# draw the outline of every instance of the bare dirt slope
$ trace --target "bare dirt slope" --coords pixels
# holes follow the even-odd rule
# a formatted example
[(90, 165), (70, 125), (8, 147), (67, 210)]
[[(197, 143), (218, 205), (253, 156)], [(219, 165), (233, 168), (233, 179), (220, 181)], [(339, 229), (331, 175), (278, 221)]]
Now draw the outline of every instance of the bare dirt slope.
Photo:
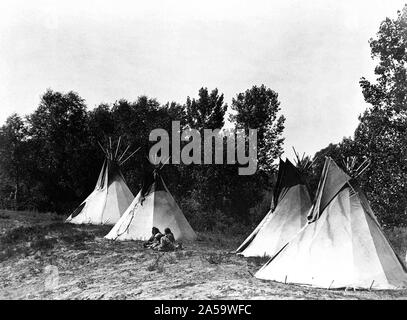
[(258, 280), (252, 276), (264, 262), (264, 259), (247, 259), (228, 253), (236, 248), (242, 239), (225, 240), (218, 235), (200, 234), (201, 241), (184, 244), (185, 250), (169, 253), (161, 253), (145, 250), (140, 242), (112, 242), (102, 238), (109, 231), (109, 227), (65, 225), (57, 216), (20, 212), (1, 212), (0, 214), (0, 299), (7, 299), (407, 299), (407, 291), (347, 291), (318, 289)]

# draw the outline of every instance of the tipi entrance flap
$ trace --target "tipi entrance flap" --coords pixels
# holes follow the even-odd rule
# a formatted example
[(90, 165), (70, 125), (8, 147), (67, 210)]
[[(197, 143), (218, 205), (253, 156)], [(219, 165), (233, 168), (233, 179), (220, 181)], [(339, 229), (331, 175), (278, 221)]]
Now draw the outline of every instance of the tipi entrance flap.
[[(162, 233), (166, 227), (170, 228), (173, 233), (176, 240), (196, 240), (196, 235), (165, 185), (165, 184), (158, 172), (154, 172), (154, 179), (152, 183), (144, 183), (144, 189), (140, 190), (136, 198), (121, 218), (105, 238), (116, 240), (148, 240), (151, 236), (151, 231), (153, 226), (159, 228)], [(149, 181), (148, 175), (146, 176), (144, 182)], [(124, 233), (120, 230), (126, 229)], [(143, 190), (144, 196), (142, 194)]]
[(176, 239), (193, 239), (196, 237), (195, 233), (183, 214), (181, 210), (170, 193), (165, 191), (159, 191), (155, 192), (154, 207), (154, 220), (153, 222), (154, 226), (161, 226), (163, 230), (167, 227), (169, 227), (173, 233)]

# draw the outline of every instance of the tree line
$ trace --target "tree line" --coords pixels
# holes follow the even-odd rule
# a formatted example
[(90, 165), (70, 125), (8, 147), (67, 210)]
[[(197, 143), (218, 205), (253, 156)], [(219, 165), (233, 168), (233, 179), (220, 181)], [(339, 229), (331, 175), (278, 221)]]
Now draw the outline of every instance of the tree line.
[[(125, 163), (122, 170), (130, 188), (136, 195), (145, 171), (152, 170), (146, 158), (153, 142), (148, 141), (152, 129), (161, 128), (171, 133), (172, 121), (180, 121), (182, 130), (192, 128), (199, 130), (222, 128), (225, 122), (227, 107), (223, 95), (216, 89), (200, 88), (197, 98), (187, 98), (184, 104), (172, 102), (162, 105), (155, 99), (143, 96), (132, 102), (122, 99), (110, 105), (102, 104), (89, 112), (84, 101), (76, 92), (62, 93), (48, 90), (42, 95), (38, 108), (31, 114), (23, 118), (16, 114), (11, 115), (2, 128), (0, 138), (1, 197), (4, 205), (12, 203), (18, 209), (34, 209), (42, 211), (55, 211), (66, 215), (90, 193), (93, 188), (104, 157), (97, 143), (107, 143), (109, 137), (116, 141), (121, 136), (122, 146), (128, 145), (130, 150), (140, 149), (131, 160)], [(253, 176), (239, 176), (236, 165), (169, 165), (164, 167), (163, 174), (169, 188), (189, 216), (199, 227), (210, 228), (223, 223), (225, 227), (233, 220), (241, 219), (250, 220), (247, 212), (259, 202), (270, 187), (269, 178), (275, 167), (272, 161), (282, 153), (284, 118), (280, 113), (280, 106), (277, 93), (261, 84), (236, 95), (230, 107), (234, 112), (230, 119), (234, 127), (245, 128), (258, 128), (259, 146), (259, 169)]]

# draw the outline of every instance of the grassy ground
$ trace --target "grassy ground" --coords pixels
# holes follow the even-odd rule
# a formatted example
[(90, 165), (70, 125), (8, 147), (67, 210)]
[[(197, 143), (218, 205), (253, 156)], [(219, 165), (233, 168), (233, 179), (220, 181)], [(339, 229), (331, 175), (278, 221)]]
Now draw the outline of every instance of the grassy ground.
[[(252, 276), (265, 261), (261, 259), (247, 259), (228, 253), (237, 247), (243, 239), (239, 238), (227, 240), (216, 234), (199, 234), (200, 241), (184, 244), (185, 249), (177, 252), (161, 253), (143, 249), (140, 242), (115, 242), (102, 239), (111, 227), (100, 226), (79, 226), (66, 224), (58, 217), (51, 214), (38, 214), (26, 212), (14, 212), (0, 211), (0, 299), (7, 299), (407, 299), (407, 290), (397, 291), (360, 291), (328, 290), (311, 288), (260, 280)], [(388, 234), (399, 254), (406, 251), (407, 234), (405, 229), (395, 229)]]

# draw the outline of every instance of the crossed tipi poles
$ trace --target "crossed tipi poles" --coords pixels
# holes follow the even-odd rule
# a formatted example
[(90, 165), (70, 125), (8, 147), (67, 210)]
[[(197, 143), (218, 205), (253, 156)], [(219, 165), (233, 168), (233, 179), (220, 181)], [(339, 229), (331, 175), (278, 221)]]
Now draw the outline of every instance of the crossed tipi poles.
[(121, 140), (120, 136), (114, 149), (111, 137), (109, 137), (107, 146), (103, 147), (99, 141), (98, 144), (104, 153), (105, 157), (96, 185), (93, 191), (76, 209), (67, 219), (66, 222), (78, 224), (105, 224), (112, 225), (116, 223), (127, 208), (131, 203), (134, 198), (134, 196), (128, 187), (121, 171), (120, 167), (133, 156), (140, 148), (137, 149), (125, 158), (130, 146), (127, 146), (125, 150), (119, 155)]

